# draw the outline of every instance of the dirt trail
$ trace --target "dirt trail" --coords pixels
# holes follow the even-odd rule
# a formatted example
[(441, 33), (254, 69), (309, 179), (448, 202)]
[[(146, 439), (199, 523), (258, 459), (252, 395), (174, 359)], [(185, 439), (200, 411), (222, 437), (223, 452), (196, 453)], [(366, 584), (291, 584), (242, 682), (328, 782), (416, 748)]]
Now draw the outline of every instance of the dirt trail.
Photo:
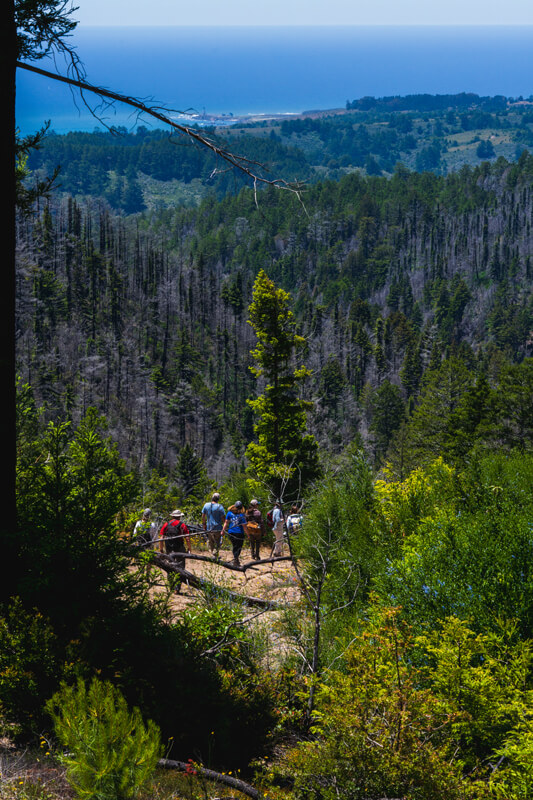
[[(233, 592), (270, 600), (284, 604), (293, 604), (299, 599), (300, 595), (294, 568), (290, 561), (282, 561), (249, 568), (245, 573), (226, 569), (213, 563), (186, 559), (186, 569), (196, 575)], [(184, 584), (179, 595), (173, 594), (171, 601), (171, 607), (176, 613), (197, 601), (201, 594), (200, 590)], [(199, 555), (210, 556), (209, 549), (195, 537), (192, 541), (192, 552)], [(232, 555), (229, 543), (224, 540), (220, 552), (221, 562), (232, 562)], [(245, 544), (241, 556), (241, 564), (252, 560), (249, 547)], [(270, 546), (264, 544), (261, 548), (261, 557), (266, 558), (270, 557)], [(162, 576), (161, 586), (155, 587), (155, 592), (164, 591), (165, 583)], [(288, 549), (286, 545), (283, 555), (288, 555)]]

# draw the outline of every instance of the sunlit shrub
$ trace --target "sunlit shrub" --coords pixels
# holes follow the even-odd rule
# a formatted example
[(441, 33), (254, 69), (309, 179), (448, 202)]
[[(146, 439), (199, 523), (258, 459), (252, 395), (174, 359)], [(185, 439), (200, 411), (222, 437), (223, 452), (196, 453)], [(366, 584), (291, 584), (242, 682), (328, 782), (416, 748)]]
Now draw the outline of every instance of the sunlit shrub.
[(413, 643), (411, 632), (395, 608), (378, 610), (347, 653), (344, 670), (330, 673), (319, 689), (313, 730), (314, 740), (301, 743), (287, 754), (282, 766), (282, 776), (294, 780), (294, 797), (303, 800), (332, 800), (339, 797), (349, 797), (355, 800), (366, 798), (399, 797), (415, 800), (457, 800), (475, 796), (476, 787), (463, 781), (461, 763), (449, 748), (449, 737), (453, 727), (464, 716), (447, 699), (420, 685), (420, 673), (411, 663), (410, 654)]
[(416, 469), (402, 483), (388, 480), (378, 480), (375, 484), (375, 490), (379, 503), (381, 514), (393, 533), (401, 537), (409, 536), (416, 531), (421, 520), (435, 514), (438, 509), (450, 502), (453, 494), (453, 478), (454, 470), (439, 457), (430, 465)]
[(137, 796), (153, 772), (161, 753), (160, 735), (157, 726), (151, 721), (144, 723), (138, 708), (129, 709), (123, 696), (111, 683), (93, 679), (88, 688), (81, 679), (71, 688), (64, 683), (47, 704), (47, 709), (54, 723), (56, 734), (61, 744), (68, 751), (59, 758), (66, 766), (68, 780), (81, 800), (128, 800)]

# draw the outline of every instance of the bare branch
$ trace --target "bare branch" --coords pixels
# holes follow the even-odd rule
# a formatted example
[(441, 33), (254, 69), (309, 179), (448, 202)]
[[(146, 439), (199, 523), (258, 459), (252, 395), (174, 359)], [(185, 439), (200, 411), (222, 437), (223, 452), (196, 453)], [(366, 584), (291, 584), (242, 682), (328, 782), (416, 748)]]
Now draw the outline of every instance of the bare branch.
[(225, 645), (237, 643), (239, 639), (229, 639), (229, 634), (232, 629), (238, 626), (243, 626), (248, 624), (271, 609), (264, 609), (245, 619), (232, 621), (227, 627), (223, 634), (222, 639), (210, 648), (204, 651), (199, 655), (203, 656), (212, 655), (216, 653)]
[(291, 556), (286, 556), (270, 557), (265, 559), (261, 559), (248, 562), (239, 566), (235, 566), (232, 562), (225, 562), (213, 557), (190, 553), (180, 553), (178, 554), (181, 558), (212, 563), (227, 569), (239, 572), (244, 572), (248, 569), (253, 569), (263, 564), (267, 564), (282, 561), (292, 561)]
[(269, 179), (259, 172), (268, 173), (267, 168), (259, 162), (249, 158), (235, 154), (206, 136), (197, 129), (182, 125), (171, 119), (167, 113), (163, 113), (160, 106), (150, 106), (138, 99), (121, 94), (102, 87), (94, 86), (82, 78), (83, 73), (79, 73), (77, 65), (74, 61), (72, 66), (78, 77), (64, 76), (17, 60), (16, 66), (20, 68), (66, 84), (79, 90), (83, 100), (87, 104), (82, 92), (90, 92), (107, 101), (123, 103), (135, 109), (141, 114), (147, 114), (215, 154), (219, 158), (224, 161), (232, 168), (236, 169), (253, 181), (255, 197), (258, 184), (273, 186), (293, 192), (300, 199), (304, 187), (300, 184), (288, 182), (281, 179)]

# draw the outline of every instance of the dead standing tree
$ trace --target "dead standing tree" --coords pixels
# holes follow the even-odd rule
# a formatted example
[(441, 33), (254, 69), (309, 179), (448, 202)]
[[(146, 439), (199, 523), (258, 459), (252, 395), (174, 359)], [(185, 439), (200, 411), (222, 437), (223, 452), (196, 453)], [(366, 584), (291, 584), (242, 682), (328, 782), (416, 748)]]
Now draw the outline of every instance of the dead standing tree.
[[(251, 181), (257, 204), (257, 193), (259, 185), (272, 186), (293, 192), (301, 199), (302, 185), (271, 177), (265, 165), (235, 153), (197, 129), (182, 125), (172, 119), (170, 110), (92, 84), (87, 80), (83, 66), (74, 48), (66, 41), (78, 23), (71, 16), (77, 9), (70, 0), (8, 0), (4, 7), (0, 35), (1, 107), (7, 112), (8, 124), (2, 127), (2, 151), (4, 155), (3, 192), (7, 200), (7, 227), (10, 233), (4, 240), (4, 256), (8, 263), (8, 269), (4, 271), (2, 329), (4, 345), (0, 360), (8, 384), (4, 388), (4, 405), (2, 417), (2, 440), (9, 460), (16, 461), (15, 433), (16, 423), (15, 368), (15, 209), (24, 193), (24, 205), (28, 205), (28, 193), (16, 189), (22, 189), (23, 168), (15, 174), (14, 165), (18, 158), (19, 166), (24, 163), (24, 157), (30, 147), (38, 145), (46, 130), (46, 123), (38, 134), (22, 139), (17, 136), (15, 116), (16, 70), (21, 69), (69, 85), (99, 122), (107, 127), (103, 115), (114, 103), (121, 103), (131, 108), (135, 114), (151, 117), (194, 144), (213, 153), (221, 164), (213, 171), (236, 170)], [(14, 541), (13, 532), (16, 527), (16, 515), (14, 470), (10, 470), (7, 481), (4, 477), (4, 492), (7, 499), (4, 505), (3, 524), (7, 541)], [(37, 67), (35, 62), (48, 56), (65, 58), (67, 75)], [(91, 105), (86, 96), (98, 98), (100, 105)], [(45, 184), (41, 189), (51, 188)]]

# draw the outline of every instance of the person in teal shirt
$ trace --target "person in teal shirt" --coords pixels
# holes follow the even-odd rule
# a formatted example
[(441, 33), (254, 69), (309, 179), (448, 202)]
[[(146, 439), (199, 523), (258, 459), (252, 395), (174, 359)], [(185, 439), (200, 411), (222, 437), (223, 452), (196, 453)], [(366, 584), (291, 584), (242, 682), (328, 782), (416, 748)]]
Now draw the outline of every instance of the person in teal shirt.
[(207, 534), (210, 552), (215, 552), (218, 556), (222, 535), (222, 529), (225, 519), (226, 513), (224, 507), (219, 503), (220, 497), (219, 493), (214, 493), (211, 498), (211, 502), (206, 503), (202, 509), (202, 525)]

